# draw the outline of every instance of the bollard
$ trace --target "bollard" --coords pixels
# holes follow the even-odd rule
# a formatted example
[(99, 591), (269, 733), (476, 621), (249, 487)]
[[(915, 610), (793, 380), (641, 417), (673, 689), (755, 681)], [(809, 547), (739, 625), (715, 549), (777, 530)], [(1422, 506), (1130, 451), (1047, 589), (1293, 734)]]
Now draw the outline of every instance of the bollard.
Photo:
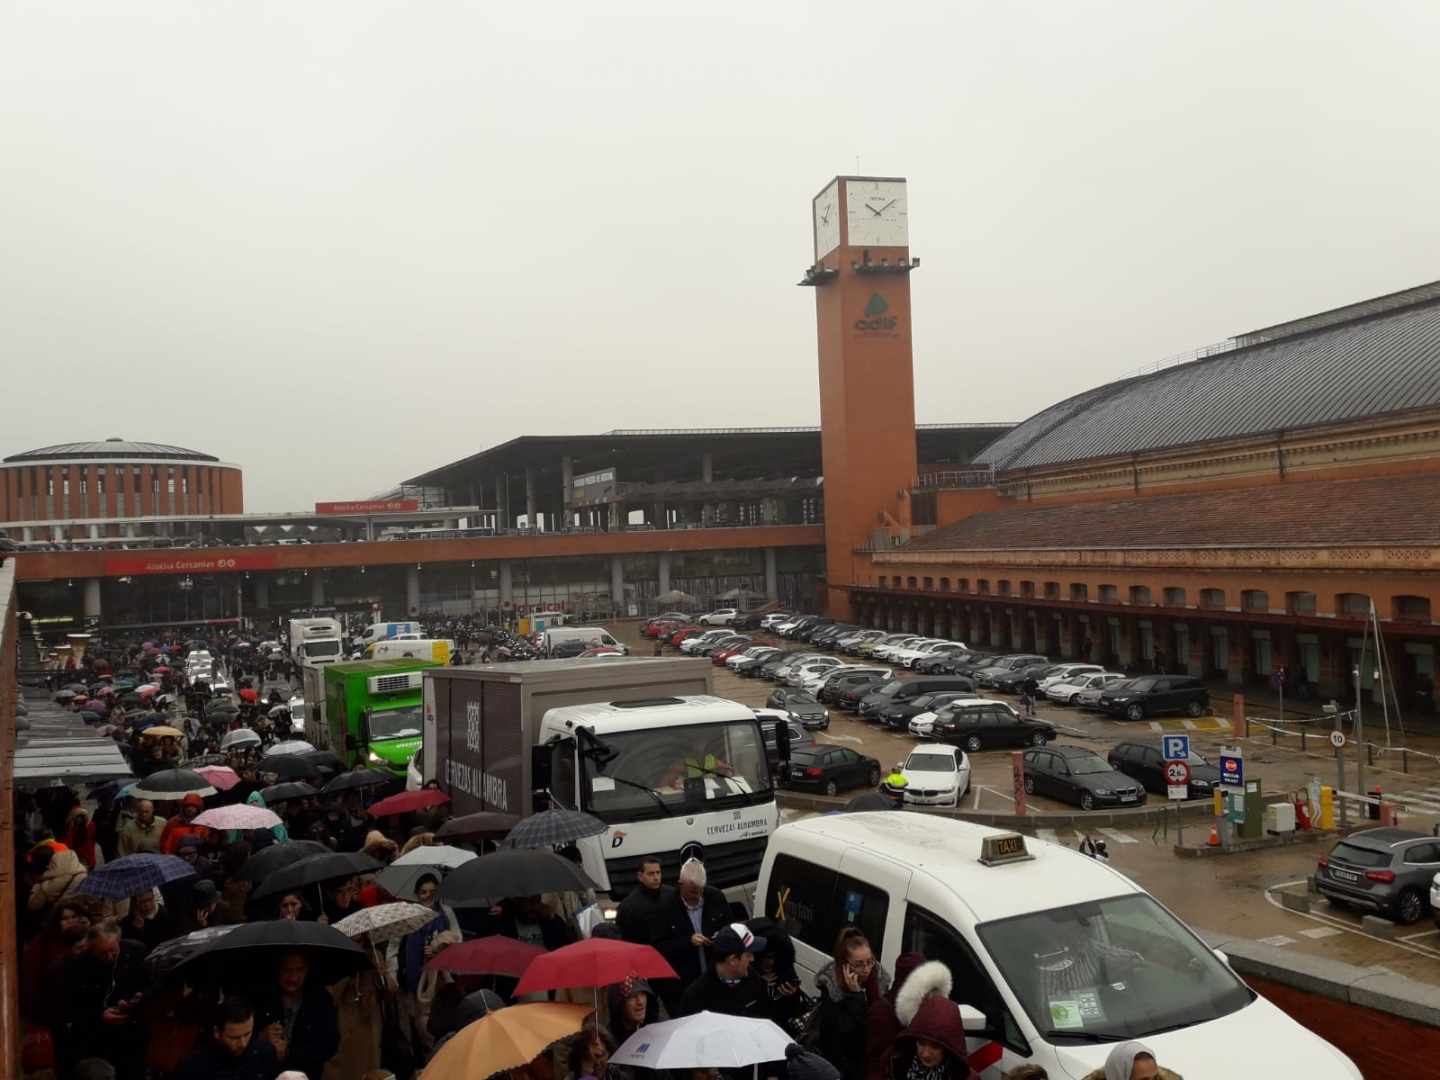
[(1334, 789), (1327, 785), (1321, 785), (1320, 793), (1319, 828), (1327, 830), (1333, 829), (1335, 825), (1334, 816)]
[(1236, 693), (1233, 698), (1232, 709), (1232, 724), (1237, 738), (1244, 739), (1248, 737), (1248, 720), (1245, 713), (1245, 703), (1244, 694)]
[(1300, 730), (1301, 746), (1302, 753), (1306, 752), (1307, 746), (1306, 729), (1302, 726)]
[(1408, 773), (1408, 748), (1402, 748), (1402, 772)]
[(1368, 763), (1370, 766), (1374, 766), (1374, 748), (1373, 744), (1367, 742), (1366, 747), (1367, 751)]
[(1274, 726), (1270, 726), (1269, 729), (1271, 733), (1272, 747), (1278, 745), (1278, 735), (1277, 730)]

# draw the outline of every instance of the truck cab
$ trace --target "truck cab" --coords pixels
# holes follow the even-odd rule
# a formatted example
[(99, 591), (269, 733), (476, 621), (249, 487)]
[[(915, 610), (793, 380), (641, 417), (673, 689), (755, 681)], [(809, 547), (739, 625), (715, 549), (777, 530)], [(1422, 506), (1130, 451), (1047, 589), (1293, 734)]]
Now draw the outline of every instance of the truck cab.
[(338, 620), (331, 618), (305, 618), (289, 620), (289, 646), (292, 658), (303, 667), (331, 664), (343, 660), (343, 648), (342, 631)]
[(307, 681), (307, 737), (317, 748), (333, 750), (348, 767), (363, 765), (387, 772), (404, 781), (408, 763), (422, 745), (423, 672), (437, 665), (425, 659), (393, 659), (387, 660), (335, 663), (313, 671), (317, 674)]

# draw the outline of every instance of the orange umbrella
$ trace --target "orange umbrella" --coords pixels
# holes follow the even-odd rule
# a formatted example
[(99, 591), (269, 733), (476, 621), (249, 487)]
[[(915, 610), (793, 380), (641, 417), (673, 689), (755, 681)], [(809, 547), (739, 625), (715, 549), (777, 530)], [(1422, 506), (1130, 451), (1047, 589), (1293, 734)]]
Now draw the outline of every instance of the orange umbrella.
[(420, 1075), (420, 1080), (482, 1080), (528, 1064), (555, 1043), (579, 1032), (584, 1018), (593, 1010), (585, 1005), (543, 1002), (509, 1006), (492, 1012), (461, 1029), (438, 1051)]

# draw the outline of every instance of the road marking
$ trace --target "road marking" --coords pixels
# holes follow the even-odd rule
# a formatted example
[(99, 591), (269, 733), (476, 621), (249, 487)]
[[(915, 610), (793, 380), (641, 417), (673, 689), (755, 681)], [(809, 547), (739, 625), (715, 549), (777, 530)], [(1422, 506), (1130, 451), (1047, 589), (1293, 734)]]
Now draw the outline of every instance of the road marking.
[(1188, 719), (1183, 719), (1181, 722), (1184, 727), (1189, 730), (1196, 730), (1197, 728), (1195, 721)]
[(1134, 844), (1139, 842), (1135, 838), (1114, 828), (1103, 827), (1096, 830), (1101, 834), (1121, 844)]
[(996, 795), (1012, 803), (1016, 802), (1013, 797), (989, 786), (981, 785), (981, 789), (989, 792), (994, 795)]
[(1432, 929), (1426, 931), (1400, 936), (1400, 940), (1407, 941), (1412, 941), (1433, 935), (1440, 934), (1440, 929)]
[(1037, 838), (1052, 843), (1057, 844), (1060, 842), (1056, 831), (1052, 829), (1037, 829), (1036, 834)]
[(1299, 933), (1303, 936), (1315, 940), (1319, 940), (1330, 937), (1343, 935), (1344, 931), (1334, 927), (1316, 927), (1300, 930)]
[(1296, 943), (1295, 939), (1284, 935), (1275, 935), (1258, 939), (1259, 942), (1273, 947), (1281, 947)]
[(824, 736), (828, 739), (858, 744), (862, 743), (862, 739), (858, 737), (840, 734), (832, 734), (827, 731)]
[(1440, 951), (1423, 945), (1412, 945), (1393, 939), (1384, 938), (1371, 934), (1330, 916), (1294, 911), (1283, 907), (1274, 895), (1275, 891), (1306, 883), (1305, 878), (1272, 885), (1264, 891), (1265, 900), (1278, 910), (1286, 911), (1290, 914), (1373, 941), (1383, 943), (1408, 952), (1433, 959), (1440, 955)]
[(1155, 721), (1151, 720), (1149, 724), (1150, 729), (1155, 732), (1161, 732), (1163, 728), (1161, 721)]

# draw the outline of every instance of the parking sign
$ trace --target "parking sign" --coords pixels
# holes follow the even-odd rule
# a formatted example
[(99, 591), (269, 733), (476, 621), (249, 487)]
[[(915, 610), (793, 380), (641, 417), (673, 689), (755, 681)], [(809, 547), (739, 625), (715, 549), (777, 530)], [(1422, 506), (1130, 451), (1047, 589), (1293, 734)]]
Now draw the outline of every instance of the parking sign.
[(1229, 787), (1244, 789), (1244, 773), (1243, 760), (1240, 750), (1236, 748), (1224, 748), (1219, 757), (1220, 783)]
[(1162, 757), (1168, 761), (1187, 761), (1190, 753), (1189, 735), (1164, 735), (1162, 739)]

